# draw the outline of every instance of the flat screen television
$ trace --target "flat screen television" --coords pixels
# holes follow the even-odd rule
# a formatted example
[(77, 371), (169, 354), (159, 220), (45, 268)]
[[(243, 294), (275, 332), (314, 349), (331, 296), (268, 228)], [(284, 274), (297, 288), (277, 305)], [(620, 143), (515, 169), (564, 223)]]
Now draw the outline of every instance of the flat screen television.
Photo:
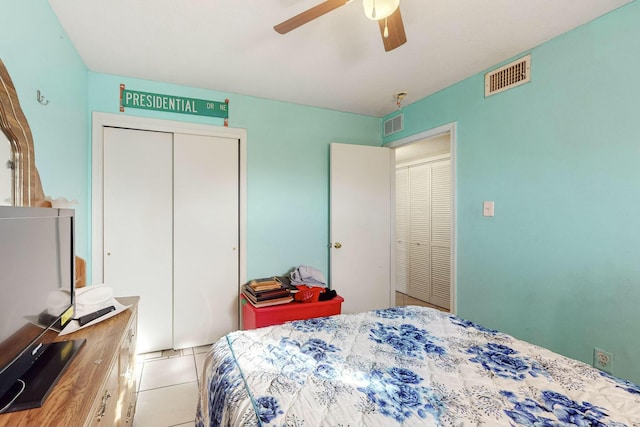
[(74, 210), (64, 209), (0, 206), (0, 413), (10, 412), (41, 406), (68, 365), (83, 344), (84, 340), (53, 342), (59, 332), (74, 316), (75, 249), (74, 244)]

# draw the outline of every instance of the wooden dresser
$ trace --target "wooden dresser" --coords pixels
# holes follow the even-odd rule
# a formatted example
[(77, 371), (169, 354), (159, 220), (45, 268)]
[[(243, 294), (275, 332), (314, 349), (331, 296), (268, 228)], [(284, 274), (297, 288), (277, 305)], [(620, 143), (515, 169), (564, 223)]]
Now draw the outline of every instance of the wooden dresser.
[(136, 349), (137, 305), (140, 297), (117, 298), (120, 303), (132, 306), (127, 310), (97, 324), (68, 335), (57, 337), (56, 341), (74, 340), (84, 338), (86, 341), (41, 408), (37, 408), (0, 415), (0, 426), (14, 427), (25, 426), (64, 426), (119, 427), (132, 426), (136, 400)]

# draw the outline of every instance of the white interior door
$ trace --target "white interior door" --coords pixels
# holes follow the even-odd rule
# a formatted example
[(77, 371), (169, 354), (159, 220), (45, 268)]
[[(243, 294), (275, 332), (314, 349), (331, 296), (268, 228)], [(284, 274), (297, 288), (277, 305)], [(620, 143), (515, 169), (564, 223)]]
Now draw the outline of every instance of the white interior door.
[(391, 218), (392, 152), (388, 148), (333, 143), (330, 147), (330, 235), (331, 242), (330, 257), (330, 285), (345, 299), (342, 312), (351, 313), (383, 308), (391, 306), (390, 266), (391, 262)]
[(171, 133), (144, 131), (105, 127), (103, 151), (103, 204), (104, 284), (114, 287), (115, 296), (140, 295), (138, 334), (138, 351), (142, 353), (170, 348), (172, 344), (172, 271), (173, 267), (172, 246), (172, 151), (173, 137)]
[(239, 247), (239, 143), (237, 139), (198, 135), (174, 134), (174, 349), (210, 344), (238, 327)]

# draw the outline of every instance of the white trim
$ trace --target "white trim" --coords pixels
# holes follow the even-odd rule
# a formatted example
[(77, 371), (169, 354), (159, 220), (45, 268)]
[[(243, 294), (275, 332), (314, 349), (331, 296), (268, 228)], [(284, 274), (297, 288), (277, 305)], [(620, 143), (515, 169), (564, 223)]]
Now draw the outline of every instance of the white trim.
[[(435, 137), (449, 133), (450, 137), (451, 197), (451, 217), (452, 215), (451, 239), (451, 306), (450, 310), (453, 315), (457, 312), (456, 300), (457, 292), (457, 277), (456, 273), (457, 247), (456, 237), (457, 225), (457, 211), (456, 202), (457, 198), (456, 173), (456, 147), (457, 141), (456, 131), (457, 123), (453, 122), (391, 142), (385, 146), (391, 148), (395, 148), (421, 140)], [(392, 270), (396, 264), (392, 263)], [(395, 290), (395, 282), (392, 282), (393, 286)], [(395, 279), (395, 270), (392, 275)], [(395, 236), (395, 231), (391, 236)], [(393, 188), (395, 193), (395, 186)]]
[(92, 283), (102, 283), (103, 279), (103, 147), (103, 127), (117, 127), (144, 130), (148, 130), (214, 136), (238, 139), (240, 144), (239, 175), (239, 281), (238, 286), (247, 281), (246, 274), (246, 240), (247, 174), (247, 133), (246, 129), (224, 127), (209, 125), (122, 115), (98, 112), (92, 112), (92, 129), (91, 212), (91, 260), (92, 272), (91, 277)]
[[(435, 137), (449, 133), (453, 136), (455, 135), (456, 122), (452, 122), (452, 123), (444, 125), (425, 131), (412, 135), (403, 138), (389, 143), (384, 146), (391, 148), (396, 148), (414, 142), (421, 140)], [(451, 138), (452, 145), (451, 146), (451, 150), (452, 156), (454, 152), (453, 148), (453, 143), (455, 140), (455, 138)]]

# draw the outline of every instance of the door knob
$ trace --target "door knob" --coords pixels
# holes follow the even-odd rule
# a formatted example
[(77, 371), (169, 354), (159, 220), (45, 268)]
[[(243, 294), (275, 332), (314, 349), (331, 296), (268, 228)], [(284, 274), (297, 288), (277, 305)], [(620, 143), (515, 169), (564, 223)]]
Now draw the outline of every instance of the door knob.
[(342, 244), (338, 242), (336, 242), (333, 246), (335, 247), (333, 248), (340, 249), (342, 246)]

